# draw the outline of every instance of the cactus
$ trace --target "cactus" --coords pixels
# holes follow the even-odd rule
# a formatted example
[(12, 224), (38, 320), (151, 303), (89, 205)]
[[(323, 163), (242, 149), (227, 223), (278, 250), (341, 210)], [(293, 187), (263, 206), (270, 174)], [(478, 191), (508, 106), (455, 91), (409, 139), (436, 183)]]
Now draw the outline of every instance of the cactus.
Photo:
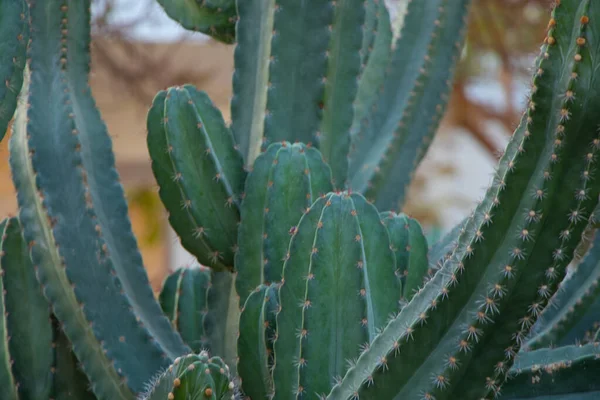
[(0, 0), (0, 36), (2, 40), (0, 47), (0, 98), (0, 141), (3, 139), (17, 106), (17, 98), (23, 84), (23, 74), (30, 32), (29, 17), (29, 9), (26, 0)]
[(429, 264), (427, 259), (428, 249), (427, 240), (424, 235), (421, 226), (418, 221), (403, 214), (397, 214), (393, 212), (382, 212), (380, 216), (390, 235), (391, 246), (395, 254), (396, 264), (396, 268), (402, 282), (402, 298), (409, 301), (425, 282), (429, 268)]
[(593, 329), (600, 319), (600, 290), (599, 286), (600, 272), (598, 265), (600, 258), (600, 235), (596, 234), (596, 238), (589, 252), (580, 264), (575, 267), (573, 273), (562, 282), (559, 290), (541, 314), (539, 319), (530, 331), (530, 338), (524, 346), (529, 349), (538, 349), (546, 347), (571, 345), (582, 342), (591, 340), (595, 333)]
[(271, 376), (271, 370), (274, 364), (273, 343), (275, 339), (277, 330), (276, 325), (276, 315), (279, 307), (278, 298), (279, 284), (271, 284), (270, 286), (260, 285), (248, 297), (242, 309), (239, 322), (240, 328), (238, 343), (238, 352), (239, 356), (238, 367), (239, 374), (244, 377), (241, 383), (245, 396), (255, 399), (265, 399), (273, 394), (273, 382)]
[(293, 144), (284, 142), (273, 144), (257, 158), (246, 182), (246, 189), (241, 209), (241, 221), (238, 238), (239, 250), (236, 256), (236, 287), (241, 307), (253, 290), (261, 284), (268, 284), (281, 281), (284, 260), (290, 237), (295, 231), (297, 222), (303, 214), (319, 196), (324, 195), (333, 189), (330, 167), (323, 160), (319, 151), (301, 144)]
[(237, 225), (239, 221), (239, 201), (245, 177), (242, 158), (234, 146), (232, 137), (222, 118), (220, 111), (214, 107), (206, 94), (196, 90), (191, 84), (159, 92), (156, 96), (148, 116), (148, 146), (152, 161), (152, 169), (160, 187), (159, 194), (168, 211), (171, 224), (180, 237), (182, 245), (203, 264), (218, 270), (232, 269), (237, 239)]
[(163, 284), (159, 299), (163, 311), (180, 334), (185, 343), (191, 348), (194, 353), (209, 349), (209, 345), (204, 328), (205, 318), (208, 311), (208, 293), (211, 282), (210, 269), (200, 265), (193, 265), (186, 268), (180, 268), (166, 278)]
[(587, 399), (591, 400), (600, 397), (600, 385), (598, 384), (597, 373), (600, 367), (600, 351), (598, 343), (591, 343), (584, 346), (571, 345), (553, 349), (544, 348), (519, 356), (510, 372), (512, 378), (504, 385), (501, 400), (542, 400), (554, 398), (569, 400)]
[(184, 400), (194, 398), (202, 399), (225, 400), (233, 399), (234, 385), (229, 376), (229, 367), (218, 357), (209, 358), (208, 353), (202, 351), (201, 353), (178, 358), (156, 379), (152, 388), (140, 397), (143, 400)]
[[(273, 376), (275, 383), (275, 399), (289, 398), (292, 393), (304, 393), (327, 394), (331, 388), (332, 378), (344, 376), (348, 366), (345, 361), (359, 356), (359, 346), (369, 344), (375, 337), (378, 329), (384, 327), (389, 316), (399, 310), (399, 301), (401, 297), (401, 285), (387, 230), (382, 224), (377, 210), (359, 194), (332, 193), (317, 200), (300, 220), (297, 228), (290, 242), (289, 252), (284, 267), (283, 280), (279, 292), (280, 311), (277, 315), (277, 338), (274, 343), (275, 361)], [(322, 374), (324, 368), (328, 369), (329, 375)]]
[[(184, 25), (227, 41), (237, 14), (231, 127), (205, 94), (188, 84), (158, 92), (149, 110), (147, 142), (160, 197), (184, 246), (199, 262), (166, 278), (157, 300), (152, 293), (127, 215), (127, 207), (115, 168), (111, 142), (89, 89), (90, 0), (28, 0), (22, 16), (7, 14), (0, 33), (18, 26), (32, 35), (23, 72), (10, 70), (23, 83), (10, 145), (10, 161), (20, 214), (1, 223), (0, 374), (3, 396), (11, 400), (37, 398), (107, 400), (212, 398), (291, 399), (543, 399), (554, 393), (566, 398), (595, 398), (600, 392), (593, 377), (600, 371), (596, 343), (529, 350), (596, 330), (595, 284), (598, 246), (589, 247), (589, 235), (596, 227), (600, 185), (597, 180), (599, 83), (595, 76), (600, 30), (600, 4), (591, 0), (561, 0), (554, 8), (534, 77), (528, 108), (507, 147), (488, 192), (471, 216), (430, 248), (418, 220), (382, 209), (401, 209), (407, 183), (428, 146), (444, 109), (453, 69), (462, 44), (469, 0), (410, 1), (399, 40), (394, 45), (386, 2), (373, 0), (160, 1), (167, 13)], [(572, 277), (564, 280), (568, 264), (587, 253)], [(14, 65), (0, 56), (0, 70)], [(558, 304), (558, 314), (547, 304)]]
[(168, 16), (179, 23), (182, 27), (188, 30), (204, 33), (221, 42), (228, 43), (233, 43), (235, 39), (235, 23), (237, 18), (235, 1), (231, 0), (157, 0)]

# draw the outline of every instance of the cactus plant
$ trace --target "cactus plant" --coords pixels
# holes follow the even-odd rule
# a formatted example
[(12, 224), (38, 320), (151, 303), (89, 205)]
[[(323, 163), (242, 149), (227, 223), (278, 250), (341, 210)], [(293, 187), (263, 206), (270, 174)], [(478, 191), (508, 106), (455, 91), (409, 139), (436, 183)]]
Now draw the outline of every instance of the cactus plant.
[[(239, 0), (158, 0), (168, 14), (189, 29), (204, 32), (226, 42), (236, 41), (231, 123), (229, 127), (207, 95), (188, 84), (158, 92), (147, 115), (148, 143), (153, 171), (172, 227), (200, 264), (178, 270), (166, 279), (158, 299), (152, 293), (127, 215), (127, 205), (116, 172), (111, 142), (89, 90), (90, 0), (0, 1), (1, 35), (14, 45), (15, 25), (23, 32), (17, 51), (27, 51), (27, 64), (0, 56), (0, 70), (9, 69), (14, 82), (23, 82), (10, 144), (10, 162), (20, 213), (1, 224), (0, 381), (7, 399), (186, 399), (190, 398), (313, 399), (542, 399), (554, 393), (566, 398), (594, 398), (600, 391), (592, 377), (599, 371), (596, 343), (562, 345), (553, 349), (542, 346), (593, 328), (597, 308), (571, 314), (570, 304), (595, 305), (595, 291), (582, 289), (595, 287), (598, 246), (587, 247), (589, 233), (595, 231), (600, 188), (598, 173), (600, 82), (596, 76), (600, 31), (600, 4), (591, 0), (562, 0), (555, 5), (536, 67), (528, 106), (500, 161), (493, 182), (473, 214), (430, 248), (419, 223), (401, 211), (406, 188), (442, 117), (456, 61), (461, 49), (469, 0), (410, 1), (399, 38), (393, 43), (386, 2), (374, 0)], [(572, 277), (565, 279), (568, 264), (578, 262), (578, 252), (588, 252)]]

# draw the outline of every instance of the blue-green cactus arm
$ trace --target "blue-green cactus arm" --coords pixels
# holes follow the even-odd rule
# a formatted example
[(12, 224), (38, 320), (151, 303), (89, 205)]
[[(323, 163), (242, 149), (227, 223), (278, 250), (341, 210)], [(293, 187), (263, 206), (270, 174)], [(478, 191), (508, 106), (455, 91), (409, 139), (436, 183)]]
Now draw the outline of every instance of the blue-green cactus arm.
[(596, 69), (600, 24), (600, 4), (590, 1), (572, 2), (562, 1), (553, 11), (549, 32), (537, 63), (529, 105), (500, 162), (492, 184), (459, 238), (457, 247), (441, 269), (371, 344), (328, 397), (332, 399), (345, 399), (357, 393), (361, 399), (395, 397), (432, 396), (437, 399), (470, 398), (493, 398), (499, 390), (528, 332), (560, 282), (588, 223), (588, 218), (598, 203), (600, 181), (596, 180), (600, 117), (597, 112), (600, 84), (593, 74)]
[[(89, 2), (65, 1), (31, 2), (33, 30), (30, 61), (31, 75), (27, 101), (11, 148), (11, 163), (14, 181), (19, 193), (20, 218), (24, 226), (26, 240), (31, 243), (33, 260), (39, 269), (39, 279), (45, 285), (46, 295), (70, 340), (86, 374), (92, 378), (94, 392), (101, 398), (129, 398), (142, 389), (148, 377), (179, 354), (189, 351), (162, 313), (149, 285), (127, 215), (127, 208), (115, 168), (110, 139), (95, 107), (86, 78), (89, 67)], [(138, 348), (140, 357), (134, 360), (129, 357), (132, 348)], [(118, 328), (112, 323), (116, 318), (120, 321)]]
[(260, 151), (263, 138), (265, 111), (266, 110), (272, 35), (274, 19), (275, 0), (262, 0), (258, 1), (238, 1), (239, 18), (236, 28), (237, 41), (234, 53), (233, 96), (231, 100), (231, 116), (232, 120), (231, 129), (237, 144), (244, 157), (246, 166), (252, 166)]
[(375, 201), (375, 205), (381, 209), (401, 209), (411, 177), (428, 148), (436, 131), (448, 101), (453, 72), (462, 48), (470, 0), (462, 0), (455, 2), (448, 0), (411, 1), (408, 5), (401, 33), (386, 69), (386, 76), (381, 85), (381, 90), (359, 133), (355, 135), (350, 161), (350, 185), (352, 189), (364, 193), (366, 197)]
[(584, 346), (571, 345), (552, 349), (541, 349), (530, 352), (520, 353), (509, 373), (509, 378), (502, 388), (499, 399), (504, 400), (591, 400), (600, 398), (600, 383), (597, 378), (597, 373), (600, 367), (600, 348), (598, 343), (591, 343)]
[(586, 332), (590, 336), (594, 326), (600, 319), (600, 236), (596, 232), (596, 237), (589, 252), (579, 265), (575, 266), (572, 274), (563, 280), (558, 291), (551, 299), (530, 332), (530, 339), (526, 342), (525, 347), (533, 350), (546, 347), (572, 345), (592, 338), (586, 338)]
[(18, 96), (23, 84), (24, 70), (26, 62), (26, 54), (30, 35), (29, 14), (29, 7), (26, 0), (1, 0), (0, 5), (0, 108), (0, 141), (4, 138), (10, 122), (14, 115), (17, 105)]

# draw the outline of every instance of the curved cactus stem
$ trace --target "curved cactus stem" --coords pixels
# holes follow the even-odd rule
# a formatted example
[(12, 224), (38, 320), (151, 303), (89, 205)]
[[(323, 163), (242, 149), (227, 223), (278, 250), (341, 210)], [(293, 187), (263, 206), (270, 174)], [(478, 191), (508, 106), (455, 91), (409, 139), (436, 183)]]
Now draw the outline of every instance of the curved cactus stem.
[(269, 72), (275, 3), (275, 0), (260, 0), (256, 1), (238, 1), (238, 8), (239, 18), (236, 28), (237, 41), (234, 54), (233, 95), (230, 106), (232, 122), (231, 127), (236, 142), (245, 158), (245, 163), (248, 167), (252, 166), (260, 151), (262, 143), (269, 77)]
[(238, 205), (246, 176), (241, 155), (235, 148), (232, 135), (225, 125), (220, 111), (214, 106), (205, 92), (198, 91), (191, 84), (173, 88), (158, 93), (148, 114), (147, 124), (148, 132), (147, 142), (152, 162), (152, 170), (160, 188), (159, 196), (169, 212), (170, 224), (180, 237), (183, 247), (198, 258), (199, 263), (218, 270), (232, 270), (237, 240), (237, 227), (239, 220)]
[(500, 399), (505, 400), (552, 400), (556, 399), (565, 400), (591, 400), (600, 398), (600, 384), (597, 374), (600, 367), (600, 348), (598, 343), (591, 343), (584, 346), (567, 346), (554, 349), (543, 349), (519, 354), (510, 372), (510, 378), (502, 388)]
[(58, 400), (97, 400), (90, 388), (90, 383), (87, 377), (79, 367), (79, 363), (75, 355), (71, 349), (71, 344), (59, 325), (59, 321), (53, 316), (52, 321), (54, 336), (53, 346), (54, 350), (53, 399)]
[(211, 283), (211, 269), (198, 264), (194, 264), (188, 267), (183, 267), (178, 269), (166, 278), (159, 295), (159, 301), (164, 312), (187, 345), (191, 348), (194, 353), (198, 353), (203, 350), (210, 351), (210, 345), (204, 328), (205, 318), (208, 312), (208, 293)]
[(278, 284), (261, 285), (248, 296), (241, 313), (239, 326), (240, 330), (238, 341), (238, 353), (239, 357), (237, 370), (241, 380), (241, 387), (246, 397), (253, 399), (269, 399), (273, 392), (273, 384), (271, 373), (274, 357), (272, 344), (275, 338), (276, 326), (276, 313), (278, 309)]
[(536, 323), (532, 328), (530, 334), (531, 338), (523, 347), (534, 350), (546, 347), (572, 345), (590, 339), (586, 334), (593, 335), (593, 328), (600, 318), (600, 235), (597, 234), (590, 251), (580, 264), (576, 266), (572, 274), (563, 280), (557, 293), (552, 297)]
[(205, 351), (197, 355), (189, 355), (176, 359), (172, 365), (154, 381), (149, 383), (151, 387), (147, 392), (141, 396), (141, 400), (180, 400), (195, 399), (230, 400), (233, 396), (235, 387), (230, 378), (228, 366), (218, 357), (209, 358)]
[(381, 212), (380, 216), (389, 233), (392, 249), (394, 250), (396, 262), (396, 267), (402, 283), (402, 296), (405, 301), (410, 301), (415, 294), (419, 291), (426, 281), (429, 273), (428, 252), (427, 240), (424, 235), (421, 226), (418, 221), (404, 214), (397, 214), (393, 212)]
[(301, 143), (293, 144), (284, 142), (273, 144), (255, 160), (254, 166), (246, 181), (246, 190), (241, 208), (241, 222), (238, 235), (239, 250), (236, 256), (236, 289), (239, 295), (240, 307), (244, 304), (248, 295), (254, 291), (256, 287), (263, 283), (268, 284), (281, 281), (282, 273), (290, 238), (301, 216), (318, 197), (327, 193), (333, 189), (330, 167), (323, 160), (320, 152)]
[[(364, 60), (355, 101), (355, 107), (352, 125), (350, 129), (352, 141), (356, 140), (355, 137), (367, 126), (361, 126), (377, 98), (385, 77), (386, 67), (390, 60), (392, 41), (393, 35), (391, 25), (390, 16), (385, 1), (373, 0), (369, 0), (367, 7), (367, 24), (365, 24), (365, 35), (363, 39), (363, 49), (361, 54), (365, 55), (365, 40), (373, 40), (372, 46), (372, 50), (367, 52), (368, 58)], [(376, 24), (370, 23), (371, 18), (376, 18)], [(370, 33), (371, 29), (377, 30)]]
[[(18, 400), (18, 396), (16, 384), (12, 371), (12, 361), (9, 348), (9, 334), (7, 328), (7, 322), (5, 316), (7, 312), (3, 293), (5, 289), (4, 281), (0, 273), (0, 387), (2, 387), (4, 397), (8, 400)], [(0, 222), (0, 231), (4, 236), (4, 234), (8, 219), (6, 219)]]
[(350, 159), (350, 187), (365, 194), (367, 198), (375, 200), (375, 205), (381, 209), (401, 209), (407, 187), (416, 168), (429, 146), (443, 114), (448, 100), (454, 68), (461, 51), (466, 29), (466, 18), (470, 0), (462, 0), (455, 2), (448, 0), (411, 1), (408, 5), (400, 37), (396, 43), (381, 86), (381, 92), (367, 116), (360, 133), (355, 136)]
[[(41, 2), (31, 1), (32, 34), (28, 104), (23, 106), (11, 145), (11, 163), (26, 241), (30, 243), (34, 263), (38, 268), (38, 278), (45, 287), (45, 293), (73, 346), (74, 351), (94, 385), (93, 390), (100, 399), (131, 399), (160, 366), (167, 365), (178, 355), (189, 351), (162, 313), (149, 284), (127, 214), (127, 207), (115, 168), (110, 138), (96, 108), (88, 86), (90, 25), (89, 1), (52, 0)], [(137, 358), (129, 357), (132, 351), (136, 352)]]
[(16, 109), (18, 96), (22, 88), (26, 61), (27, 47), (30, 35), (29, 14), (29, 8), (26, 0), (0, 0), (0, 99), (0, 142), (4, 137)]
[(0, 255), (1, 275), (4, 287), (4, 300), (6, 325), (9, 338), (8, 342), (9, 352), (12, 362), (12, 370), (15, 382), (18, 387), (19, 398), (28, 399), (45, 399), (51, 396), (52, 383), (53, 377), (51, 371), (54, 359), (52, 346), (53, 336), (50, 320), (50, 307), (43, 295), (39, 284), (36, 278), (34, 268), (29, 255), (29, 248), (22, 235), (22, 230), (19, 220), (13, 216), (6, 223), (3, 232)]
[(401, 293), (401, 284), (395, 268), (395, 258), (390, 246), (389, 236), (380, 219), (378, 211), (360, 195), (344, 193), (331, 193), (317, 200), (300, 220), (289, 246), (289, 256), (284, 267), (284, 279), (279, 290), (280, 311), (277, 315), (277, 337), (274, 344), (275, 364), (273, 375), (275, 386), (274, 399), (296, 399), (296, 393), (327, 394), (333, 385), (333, 380), (344, 375), (352, 360), (359, 355), (361, 346), (367, 347), (392, 314), (398, 312)]
[(221, 42), (232, 44), (235, 40), (235, 25), (237, 18), (235, 1), (229, 0), (211, 0), (207, 1), (185, 0), (157, 0), (168, 16), (177, 22), (184, 28), (188, 30), (204, 33)]
[(509, 143), (492, 184), (459, 238), (459, 242), (451, 257), (438, 272), (373, 342), (339, 384), (329, 394), (330, 399), (345, 399), (357, 394), (361, 399), (430, 396), (439, 400), (459, 398), (495, 398), (528, 332), (560, 282), (587, 225), (589, 216), (598, 203), (600, 184), (597, 161), (600, 139), (597, 132), (600, 82), (593, 78), (599, 49), (597, 41), (600, 32), (600, 3), (589, 1), (573, 2), (563, 1), (553, 11), (549, 33), (538, 61), (531, 101), (521, 123)]

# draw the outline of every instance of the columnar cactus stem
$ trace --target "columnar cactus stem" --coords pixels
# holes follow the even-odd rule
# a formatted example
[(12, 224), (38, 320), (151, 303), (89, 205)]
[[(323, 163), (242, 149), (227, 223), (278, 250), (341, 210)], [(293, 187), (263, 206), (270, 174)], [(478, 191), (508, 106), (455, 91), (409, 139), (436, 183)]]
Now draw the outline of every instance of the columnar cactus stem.
[(360, 355), (360, 348), (367, 348), (378, 332), (387, 322), (389, 317), (398, 311), (401, 294), (401, 283), (395, 267), (395, 256), (390, 247), (389, 235), (376, 209), (360, 195), (344, 192), (337, 194), (331, 193), (317, 200), (301, 219), (291, 241), (284, 268), (283, 281), (279, 291), (280, 311), (277, 315), (277, 337), (274, 344), (275, 364), (273, 375), (275, 386), (274, 399), (291, 399), (301, 395), (326, 395), (330, 390), (334, 380), (343, 377), (350, 365), (349, 361)]
[(597, 206), (600, 189), (597, 160), (600, 140), (597, 129), (600, 124), (600, 115), (595, 111), (600, 105), (600, 82), (593, 77), (599, 48), (596, 42), (600, 28), (600, 4), (592, 1), (563, 1), (554, 9), (547, 38), (538, 64), (529, 106), (502, 159), (492, 185), (467, 225), (451, 258), (375, 340), (329, 397), (333, 399), (344, 399), (357, 395), (360, 399), (427, 396), (438, 399), (461, 398), (492, 398), (497, 395), (526, 335), (560, 282), (586, 227), (590, 213)]
[(253, 169), (248, 176), (241, 211), (241, 221), (238, 238), (239, 250), (236, 256), (236, 288), (239, 295), (240, 308), (245, 302), (247, 297), (261, 284), (269, 284), (281, 281), (284, 261), (290, 238), (294, 233), (298, 221), (319, 195), (324, 195), (333, 189), (331, 171), (329, 167), (323, 160), (320, 152), (303, 144), (292, 144), (285, 142), (272, 144), (255, 162)]
[(235, 149), (232, 135), (225, 125), (221, 113), (212, 103), (206, 94), (188, 84), (159, 92), (155, 98), (147, 120), (148, 135), (147, 140), (152, 163), (152, 169), (160, 188), (159, 194), (169, 213), (169, 221), (180, 237), (183, 247), (198, 258), (199, 263), (217, 270), (233, 270), (234, 253), (237, 246), (237, 226), (239, 222), (239, 204), (245, 177), (242, 155)]

